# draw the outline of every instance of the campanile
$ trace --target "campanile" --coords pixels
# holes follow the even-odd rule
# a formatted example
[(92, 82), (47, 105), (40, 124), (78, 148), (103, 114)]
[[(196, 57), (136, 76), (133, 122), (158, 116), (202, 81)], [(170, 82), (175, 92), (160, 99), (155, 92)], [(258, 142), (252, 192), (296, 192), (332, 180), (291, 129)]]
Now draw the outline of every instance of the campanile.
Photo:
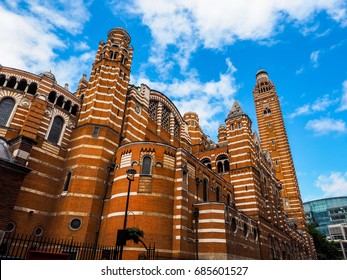
[(256, 114), (262, 149), (270, 152), (277, 177), (282, 187), (282, 193), (284, 208), (289, 220), (300, 229), (305, 228), (305, 221), (302, 201), (291, 152), (281, 109), (279, 99), (273, 82), (269, 79), (268, 74), (265, 70), (259, 70), (256, 74), (256, 84), (253, 91), (253, 96), (255, 104)]

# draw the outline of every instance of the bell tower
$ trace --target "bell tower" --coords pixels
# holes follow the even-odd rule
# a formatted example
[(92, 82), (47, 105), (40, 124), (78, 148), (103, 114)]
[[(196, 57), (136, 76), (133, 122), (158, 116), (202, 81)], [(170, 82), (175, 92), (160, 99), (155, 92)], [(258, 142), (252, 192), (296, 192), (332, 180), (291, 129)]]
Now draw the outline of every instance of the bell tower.
[(106, 42), (101, 41), (91, 70), (90, 78), (88, 83), (85, 76), (81, 79), (76, 95), (82, 100), (82, 104), (78, 123), (72, 133), (64, 168), (63, 186), (56, 212), (59, 213), (57, 227), (68, 229), (60, 231), (61, 238), (67, 238), (75, 231), (76, 238), (85, 242), (97, 242), (101, 224), (101, 215), (104, 205), (106, 194), (111, 184), (114, 167), (115, 154), (121, 140), (124, 113), (126, 108), (128, 86), (133, 52), (133, 48), (129, 46), (131, 40), (129, 35), (123, 28), (114, 28), (108, 32), (108, 37)]
[[(106, 42), (100, 41), (98, 49), (92, 68), (88, 85), (83, 94), (83, 106), (80, 114), (79, 125), (88, 124), (106, 125), (116, 131), (120, 132), (125, 106), (126, 96), (129, 82), (133, 51), (133, 47), (129, 46), (131, 39), (129, 34), (123, 28), (113, 28), (108, 33), (108, 38)], [(82, 92), (77, 94), (82, 97)]]
[(288, 216), (289, 221), (294, 225), (301, 229), (305, 227), (305, 219), (302, 201), (291, 152), (278, 96), (274, 85), (270, 80), (268, 74), (265, 70), (259, 70), (256, 74), (256, 84), (253, 91), (253, 96), (255, 104), (256, 114), (261, 145), (263, 151), (269, 150), (276, 173), (276, 176), (282, 186), (282, 195), (284, 203), (284, 209)]

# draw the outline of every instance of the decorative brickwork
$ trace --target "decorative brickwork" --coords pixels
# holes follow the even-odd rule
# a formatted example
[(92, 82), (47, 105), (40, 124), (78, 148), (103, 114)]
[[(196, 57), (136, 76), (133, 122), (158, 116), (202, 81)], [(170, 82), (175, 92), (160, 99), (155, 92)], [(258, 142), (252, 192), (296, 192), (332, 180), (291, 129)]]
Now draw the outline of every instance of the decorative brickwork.
[[(83, 75), (79, 82), (77, 92), (73, 94), (65, 87), (59, 87), (51, 71), (36, 75), (21, 70), (4, 67), (0, 67), (0, 102), (6, 98), (11, 98), (11, 104), (4, 103), (3, 123), (0, 127), (0, 135), (8, 145), (12, 159), (29, 173), (21, 179), (11, 179), (4, 167), (0, 167), (0, 175), (6, 177), (4, 189), (14, 187), (17, 193), (11, 196), (16, 198), (6, 221), (16, 225), (15, 233), (36, 234), (38, 227), (42, 236), (110, 246), (115, 246), (118, 230), (123, 228), (125, 206), (129, 197), (127, 227), (138, 227), (145, 232), (145, 243), (154, 243), (159, 258), (208, 259), (305, 259), (314, 258), (314, 249), (307, 235), (303, 218), (300, 211), (294, 210), (300, 195), (290, 154), (289, 144), (286, 139), (283, 121), (272, 83), (265, 79), (262, 86), (259, 78), (254, 93), (260, 134), (260, 138), (252, 129), (252, 122), (237, 102), (232, 105), (224, 123), (218, 129), (218, 142), (214, 143), (201, 129), (198, 115), (191, 111), (182, 116), (170, 99), (163, 94), (144, 85), (137, 86), (129, 85), (133, 51), (129, 34), (123, 28), (114, 28), (108, 33), (107, 42), (100, 41), (89, 80)], [(146, 251), (144, 247), (128, 242), (124, 248), (123, 259), (136, 259)], [(131, 168), (137, 171), (133, 181), (128, 181), (126, 171)], [(266, 100), (258, 100), (258, 95), (270, 95)], [(283, 144), (286, 148), (285, 155), (278, 153)], [(291, 184), (295, 185), (295, 199), (291, 194)], [(296, 216), (300, 226), (296, 228), (293, 221)]]

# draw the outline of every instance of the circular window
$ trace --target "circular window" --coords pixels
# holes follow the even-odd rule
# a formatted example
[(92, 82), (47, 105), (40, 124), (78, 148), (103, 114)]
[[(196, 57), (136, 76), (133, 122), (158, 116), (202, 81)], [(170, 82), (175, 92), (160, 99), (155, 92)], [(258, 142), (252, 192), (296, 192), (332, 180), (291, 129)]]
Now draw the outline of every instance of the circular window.
[(17, 225), (13, 222), (9, 222), (6, 227), (6, 232), (13, 232), (15, 230), (16, 226)]
[(43, 228), (40, 226), (39, 226), (35, 228), (34, 231), (34, 235), (37, 236), (41, 236), (43, 233)]
[(233, 216), (231, 223), (231, 228), (234, 233), (237, 231), (237, 225), (236, 220)]
[(70, 223), (70, 228), (73, 230), (77, 230), (81, 227), (82, 223), (80, 219), (76, 218), (75, 218), (71, 220)]

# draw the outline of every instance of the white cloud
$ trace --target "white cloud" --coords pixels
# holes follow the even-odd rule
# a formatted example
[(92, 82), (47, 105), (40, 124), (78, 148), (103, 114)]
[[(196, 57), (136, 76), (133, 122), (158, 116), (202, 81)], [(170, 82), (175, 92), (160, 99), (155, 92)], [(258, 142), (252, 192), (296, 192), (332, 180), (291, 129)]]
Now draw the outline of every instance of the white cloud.
[(310, 59), (312, 64), (314, 68), (317, 68), (319, 65), (318, 60), (320, 52), (319, 50), (315, 51), (310, 54)]
[(338, 109), (336, 110), (339, 111), (343, 111), (347, 110), (347, 80), (343, 82), (343, 89), (340, 105)]
[[(75, 35), (81, 32), (85, 22), (89, 19), (88, 5), (81, 0), (75, 1), (62, 0), (58, 1), (42, 1), (38, 0), (22, 1), (10, 1), (0, 4), (0, 24), (1, 28), (0, 37), (0, 52), (2, 55), (0, 63), (5, 66), (23, 69), (38, 74), (44, 71), (52, 70), (60, 84), (67, 82), (73, 87), (76, 82), (76, 77), (80, 77), (86, 69), (81, 68), (85, 65), (85, 59), (89, 56), (88, 52), (83, 53), (79, 56), (75, 56), (64, 59), (59, 59), (59, 54), (69, 49), (69, 35)], [(83, 51), (87, 50), (85, 46)], [(67, 75), (68, 71), (71, 75)]]
[(324, 175), (320, 175), (317, 179), (315, 183), (317, 187), (318, 187), (324, 192), (324, 196), (329, 197), (347, 195), (347, 172), (341, 173), (343, 172), (331, 172), (328, 176)]
[(345, 133), (347, 131), (346, 127), (346, 123), (342, 120), (337, 120), (329, 118), (320, 118), (322, 119), (317, 119), (308, 121), (305, 127), (305, 129), (314, 131), (317, 135), (321, 135), (330, 133), (331, 132)]
[[(153, 45), (165, 51), (168, 45), (175, 45), (178, 49), (177, 54), (184, 54), (185, 60), (181, 61), (181, 66), (184, 70), (191, 55), (198, 47), (203, 46), (207, 48), (220, 49), (224, 46), (232, 44), (237, 40), (249, 40), (261, 42), (272, 41), (275, 34), (283, 31), (285, 25), (292, 23), (296, 26), (304, 25), (320, 12), (325, 12), (334, 20), (344, 26), (347, 22), (345, 0), (294, 0), (290, 1), (284, 0), (246, 0), (240, 1), (218, 0), (213, 1), (207, 0), (174, 0), (170, 1), (157, 0), (154, 5), (152, 0), (130, 0), (125, 4), (110, 0), (112, 9), (118, 16), (125, 11), (133, 15), (141, 17), (143, 24), (149, 27), (154, 40)], [(306, 31), (306, 34), (319, 27), (314, 26)], [(318, 59), (318, 53), (314, 53), (313, 59)]]
[(294, 111), (295, 112), (291, 114), (290, 113), (289, 118), (293, 118), (298, 116), (307, 115), (311, 113), (310, 109), (310, 105), (306, 104), (307, 105), (304, 105), (298, 108)]
[(329, 95), (327, 94), (320, 98), (319, 98), (312, 104), (311, 109), (315, 112), (320, 112), (324, 111), (329, 107), (337, 102), (339, 100), (330, 99)]
[(337, 103), (339, 99), (331, 99), (329, 95), (327, 94), (322, 97), (316, 99), (313, 103), (314, 104), (306, 104), (300, 107), (296, 108), (294, 112), (288, 116), (290, 117), (288, 118), (294, 118), (298, 116), (309, 115), (313, 114), (317, 112), (322, 112), (327, 110), (327, 108)]

